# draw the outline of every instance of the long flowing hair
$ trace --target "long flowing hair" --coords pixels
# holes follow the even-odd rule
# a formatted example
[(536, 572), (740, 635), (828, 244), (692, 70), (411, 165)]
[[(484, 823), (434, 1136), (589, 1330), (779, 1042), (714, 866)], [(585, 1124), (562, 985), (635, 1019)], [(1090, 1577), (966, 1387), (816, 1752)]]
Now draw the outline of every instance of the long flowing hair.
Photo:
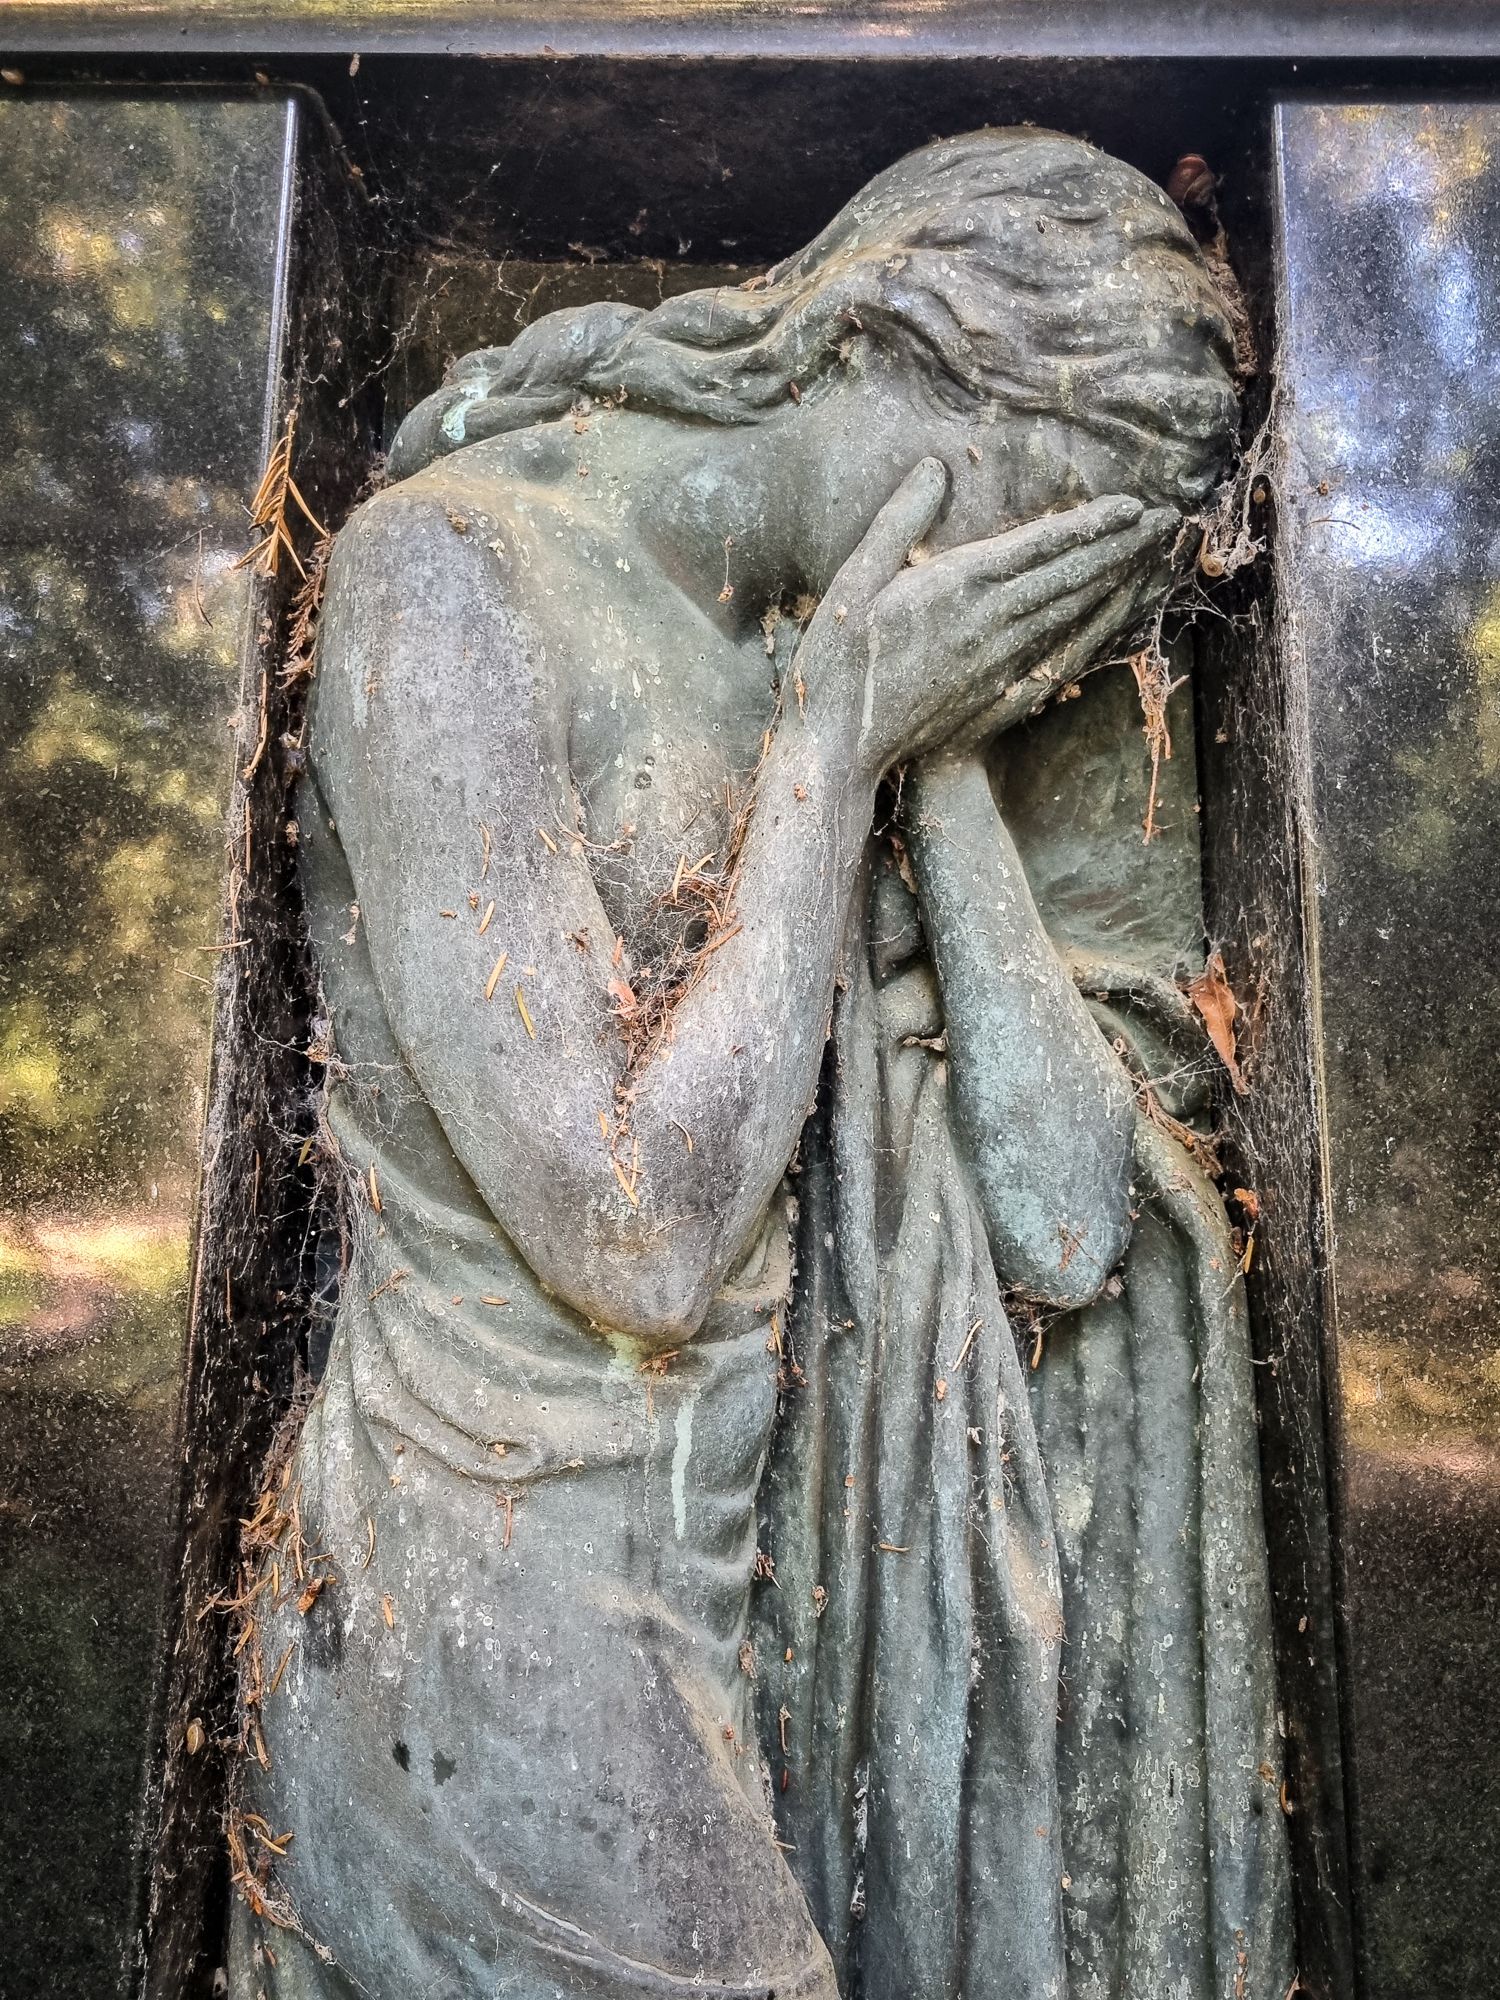
[(607, 399), (699, 421), (743, 426), (786, 404), (793, 384), (805, 399), (832, 385), (868, 343), (901, 363), (917, 393), (952, 408), (995, 406), (1107, 447), (1120, 464), (1118, 487), (1152, 504), (1197, 505), (1219, 477), (1232, 449), (1238, 411), (1231, 377), (1234, 344), (1223, 303), (1190, 233), (1164, 192), (1138, 171), (1073, 138), (1027, 128), (983, 130), (918, 149), (870, 181), (807, 248), (747, 285), (678, 295), (649, 310), (605, 303), (551, 312), (508, 345), (467, 354), (399, 428), (388, 469), (397, 480), (463, 445), (559, 417), (583, 399)]

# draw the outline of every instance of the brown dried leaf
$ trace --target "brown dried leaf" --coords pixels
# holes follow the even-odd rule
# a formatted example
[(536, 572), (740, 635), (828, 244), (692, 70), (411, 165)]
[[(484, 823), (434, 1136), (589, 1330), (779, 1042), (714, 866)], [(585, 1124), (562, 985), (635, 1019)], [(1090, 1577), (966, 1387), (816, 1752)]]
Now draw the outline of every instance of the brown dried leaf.
[(1188, 984), (1187, 996), (1202, 1019), (1211, 1042), (1229, 1074), (1236, 1094), (1246, 1094), (1247, 1086), (1237, 1060), (1235, 1028), (1234, 1024), (1240, 1008), (1226, 977), (1222, 955), (1217, 951), (1210, 957), (1203, 973)]
[(614, 1002), (617, 1015), (621, 1020), (629, 1020), (637, 1014), (639, 1005), (636, 995), (628, 982), (617, 976), (611, 978), (607, 984), (607, 991)]

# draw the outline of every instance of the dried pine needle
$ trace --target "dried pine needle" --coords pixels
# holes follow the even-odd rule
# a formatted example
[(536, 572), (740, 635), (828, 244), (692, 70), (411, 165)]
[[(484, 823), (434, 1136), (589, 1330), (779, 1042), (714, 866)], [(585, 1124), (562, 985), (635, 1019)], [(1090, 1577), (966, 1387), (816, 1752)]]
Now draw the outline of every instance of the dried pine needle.
[(492, 921), (496, 905), (493, 899), (487, 905), (478, 928), (478, 935), (484, 935)]
[(283, 550), (306, 582), (307, 572), (299, 558), (287, 524), (288, 504), (293, 502), (320, 538), (326, 538), (329, 532), (314, 515), (290, 474), (297, 411), (288, 412), (285, 430), (270, 455), (250, 507), (251, 525), (261, 532), (262, 539), (234, 564), (235, 569), (253, 566), (259, 575), (273, 579), (278, 573)]
[(382, 1212), (383, 1206), (375, 1165), (372, 1161), (369, 1171), (368, 1180), (370, 1204), (376, 1213)]
[(537, 1037), (534, 1022), (527, 1006), (522, 987), (518, 984), (515, 989), (515, 1000), (521, 1018), (529, 1038), (534, 1041)]
[(1173, 680), (1170, 664), (1161, 646), (1159, 628), (1149, 644), (1129, 659), (1138, 690), (1151, 769), (1147, 806), (1144, 822), (1144, 844), (1149, 844), (1160, 832), (1156, 818), (1161, 764), (1172, 759), (1172, 745), (1166, 710), (1171, 697), (1183, 683), (1182, 677)]
[(711, 938), (700, 947), (698, 955), (700, 959), (705, 958), (724, 946), (734, 938), (741, 934), (744, 925), (737, 922), (732, 927)]
[(621, 1188), (632, 1207), (639, 1209), (639, 1200), (631, 1181), (618, 1159), (612, 1159), (611, 1165)]
[(484, 988), (484, 998), (487, 1003), (491, 1001), (508, 958), (508, 953), (502, 952), (494, 965)]
[(242, 781), (248, 785), (254, 777), (263, 759), (269, 736), (269, 671), (263, 667), (260, 680), (259, 717), (257, 741), (250, 759), (241, 772)]

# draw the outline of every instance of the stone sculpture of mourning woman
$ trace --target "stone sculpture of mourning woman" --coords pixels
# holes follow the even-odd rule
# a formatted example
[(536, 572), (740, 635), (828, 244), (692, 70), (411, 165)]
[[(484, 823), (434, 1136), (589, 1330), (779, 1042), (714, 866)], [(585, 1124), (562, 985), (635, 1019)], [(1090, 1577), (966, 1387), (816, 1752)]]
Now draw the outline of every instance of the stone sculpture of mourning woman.
[[(399, 433), (389, 484), (339, 535), (322, 616), (305, 829), (308, 907), (340, 1060), (327, 1114), (347, 1175), (352, 1245), (334, 1349), (291, 1465), (301, 1524), (336, 1576), (310, 1609), (290, 1590), (262, 1622), (266, 1658), (294, 1649), (259, 1716), (247, 1801), (282, 1849), (237, 1926), (237, 1996), (622, 1996), (1282, 2000), (1290, 1949), (1248, 1352), (1222, 1207), (1184, 1149), (1137, 1116), (1127, 1007), (1102, 1034), (1042, 927), (984, 762), (984, 747), (1113, 654), (1163, 597), (1181, 524), (1223, 473), (1236, 425), (1223, 312), (1189, 235), (1158, 188), (1079, 142), (1030, 131), (987, 131), (923, 149), (879, 176), (805, 252), (741, 290), (563, 312), (464, 362)], [(1003, 1297), (1078, 1309), (1028, 1386)]]

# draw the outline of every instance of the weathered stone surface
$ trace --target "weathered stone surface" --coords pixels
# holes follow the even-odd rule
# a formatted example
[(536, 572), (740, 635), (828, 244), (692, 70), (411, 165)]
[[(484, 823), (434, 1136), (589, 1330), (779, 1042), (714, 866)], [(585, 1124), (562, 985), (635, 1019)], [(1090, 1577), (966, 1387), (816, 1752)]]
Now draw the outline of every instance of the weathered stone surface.
[[(339, 535), (322, 616), (303, 839), (312, 925), (337, 1049), (327, 1116), (348, 1189), (349, 1268), (329, 1371), (286, 1464), (268, 1482), (263, 1596), (247, 1644), (248, 1806), (278, 1841), (255, 1874), (232, 1977), (242, 1994), (718, 1992), (950, 2000), (1000, 1968), (1030, 1995), (1158, 1990), (1280, 2000), (1291, 1974), (1248, 1348), (1224, 1210), (1178, 1138), (1203, 1106), (1204, 1043), (1157, 950), (1164, 925), (1123, 921), (1128, 870), (1094, 861), (1139, 955), (1048, 937), (984, 751), (1115, 651), (1164, 595), (1182, 518), (1206, 500), (1230, 453), (1235, 413), (1223, 303), (1162, 191), (1080, 143), (1017, 130), (942, 143), (897, 164), (761, 285), (548, 315), (508, 347), (471, 354), (400, 428), (383, 491)], [(1025, 1371), (1001, 1292), (1022, 1316), (1066, 1310), (1062, 1364)], [(1095, 1637), (1073, 1654), (1074, 1713), (1058, 1722), (1064, 1612)], [(785, 1176), (812, 1106), (795, 1207)], [(778, 1568), (750, 1626), (752, 1574)]]

